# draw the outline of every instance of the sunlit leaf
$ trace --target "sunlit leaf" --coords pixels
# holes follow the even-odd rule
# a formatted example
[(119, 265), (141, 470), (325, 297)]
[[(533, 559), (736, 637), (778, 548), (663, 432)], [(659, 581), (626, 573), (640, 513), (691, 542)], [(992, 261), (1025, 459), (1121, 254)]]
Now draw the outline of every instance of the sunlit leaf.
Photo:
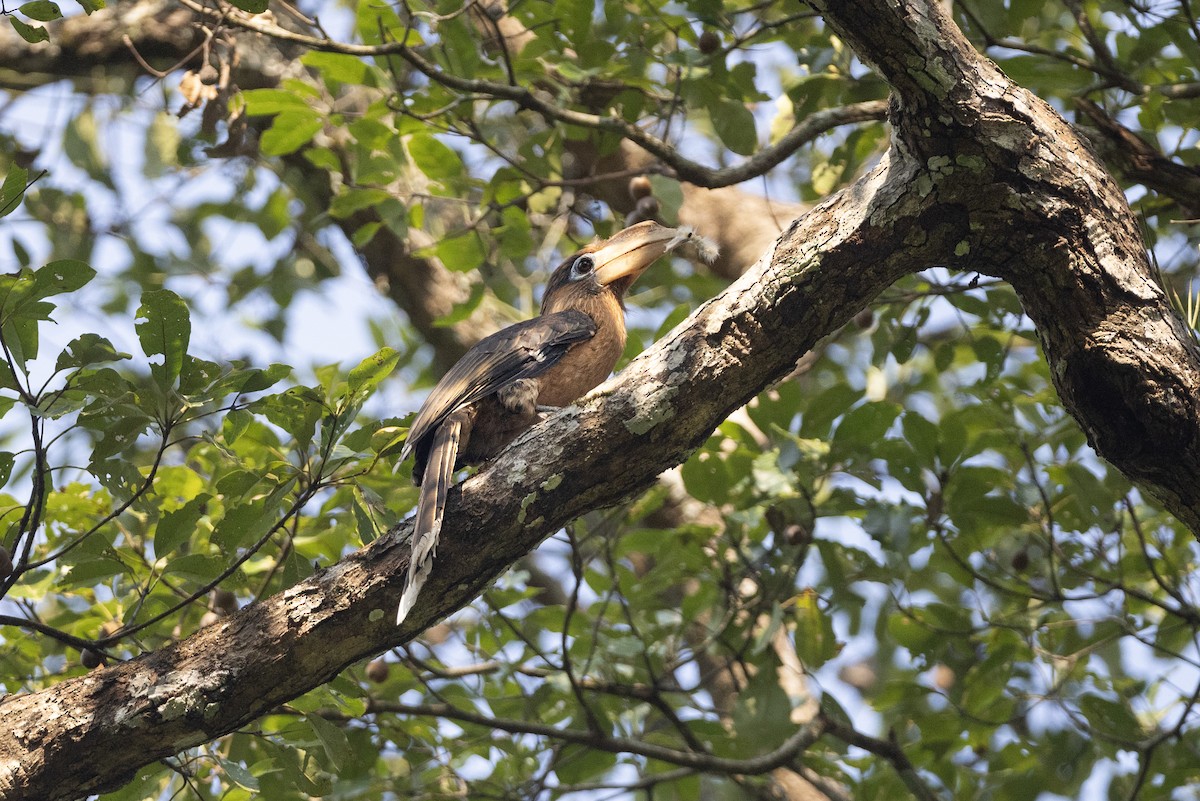
[(348, 388), (351, 395), (362, 393), (368, 393), (373, 389), (394, 370), (400, 359), (400, 354), (392, 348), (386, 347), (366, 359), (350, 371), (348, 378)]
[(137, 313), (137, 332), (144, 354), (149, 357), (161, 357), (150, 366), (159, 384), (166, 387), (173, 385), (180, 374), (191, 335), (190, 317), (186, 302), (172, 291), (165, 289), (144, 291)]

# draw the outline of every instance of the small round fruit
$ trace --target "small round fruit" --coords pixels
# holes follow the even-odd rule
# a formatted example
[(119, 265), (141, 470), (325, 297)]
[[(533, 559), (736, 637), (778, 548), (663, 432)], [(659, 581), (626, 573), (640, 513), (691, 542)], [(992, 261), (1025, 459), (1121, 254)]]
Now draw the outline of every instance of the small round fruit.
[(103, 654), (91, 648), (82, 650), (80, 659), (82, 666), (90, 670), (100, 666), (104, 663)]
[(706, 29), (701, 34), (698, 41), (698, 48), (701, 53), (706, 55), (710, 55), (718, 50), (722, 44), (720, 35), (710, 29)]
[(1011, 559), (1011, 565), (1014, 571), (1018, 573), (1023, 573), (1028, 569), (1030, 562), (1030, 558), (1027, 550), (1024, 547), (1015, 553)]
[(653, 192), (653, 188), (649, 178), (643, 175), (639, 175), (630, 179), (628, 185), (628, 190), (631, 198), (636, 201), (644, 197), (650, 196)]
[(653, 195), (649, 195), (638, 200), (636, 210), (638, 215), (644, 220), (653, 220), (657, 218), (660, 213), (661, 209), (659, 202)]
[(198, 74), (199, 79), (206, 85), (214, 85), (218, 82), (220, 74), (218, 70), (210, 63), (205, 63), (201, 68)]
[(211, 595), (210, 608), (214, 611), (223, 615), (227, 615), (236, 612), (238, 608), (238, 604), (236, 595), (233, 591), (225, 589), (214, 589)]
[(806, 545), (811, 543), (812, 539), (811, 531), (804, 526), (797, 524), (791, 524), (786, 526), (783, 532), (784, 538), (787, 543), (791, 545)]
[(382, 683), (387, 680), (389, 673), (389, 667), (387, 662), (382, 659), (375, 659), (368, 664), (365, 672), (368, 679), (375, 683)]

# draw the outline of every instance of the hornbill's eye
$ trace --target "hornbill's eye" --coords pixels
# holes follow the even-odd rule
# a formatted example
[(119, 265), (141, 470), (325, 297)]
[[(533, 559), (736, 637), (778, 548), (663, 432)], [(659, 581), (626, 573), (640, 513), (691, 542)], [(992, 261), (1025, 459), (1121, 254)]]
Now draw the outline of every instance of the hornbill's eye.
[(571, 269), (571, 280), (577, 280), (592, 274), (595, 268), (595, 263), (593, 257), (587, 254), (584, 254), (577, 257), (573, 263)]

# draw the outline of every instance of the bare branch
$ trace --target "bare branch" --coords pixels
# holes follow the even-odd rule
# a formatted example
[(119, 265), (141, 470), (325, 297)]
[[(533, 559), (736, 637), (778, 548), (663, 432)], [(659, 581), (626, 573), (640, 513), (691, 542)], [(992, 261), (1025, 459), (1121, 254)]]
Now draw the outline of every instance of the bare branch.
[(447, 704), (414, 705), (395, 702), (370, 701), (367, 712), (382, 712), (439, 717), (482, 726), (515, 734), (530, 734), (564, 741), (611, 753), (630, 753), (704, 772), (728, 774), (756, 775), (768, 772), (788, 763), (811, 746), (824, 731), (825, 724), (822, 720), (800, 727), (776, 748), (759, 756), (743, 759), (728, 758), (701, 752), (677, 750), (645, 741), (611, 737), (596, 731), (577, 731), (529, 721), (493, 717), (457, 708)]
[(235, 10), (218, 11), (193, 0), (180, 0), (186, 7), (215, 21), (219, 19), (251, 31), (316, 50), (363, 57), (399, 56), (432, 81), (458, 92), (510, 101), (549, 120), (616, 135), (637, 145), (671, 168), (678, 179), (709, 188), (729, 186), (763, 174), (786, 159), (800, 146), (841, 125), (884, 118), (886, 111), (886, 100), (868, 101), (812, 114), (774, 145), (762, 150), (742, 165), (723, 169), (708, 167), (685, 157), (672, 146), (638, 126), (619, 117), (585, 113), (565, 108), (545, 91), (513, 84), (459, 76), (446, 72), (403, 42), (392, 42), (375, 45), (361, 45), (312, 36), (285, 29), (258, 16)]

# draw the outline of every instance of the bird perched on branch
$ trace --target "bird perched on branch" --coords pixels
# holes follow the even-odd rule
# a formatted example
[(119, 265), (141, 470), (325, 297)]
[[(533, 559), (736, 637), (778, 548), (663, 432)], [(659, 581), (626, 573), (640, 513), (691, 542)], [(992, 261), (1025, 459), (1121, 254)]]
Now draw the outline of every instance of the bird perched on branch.
[(693, 244), (702, 258), (711, 262), (716, 247), (687, 228), (670, 229), (649, 221), (629, 227), (608, 239), (588, 245), (556, 267), (546, 287), (539, 317), (507, 327), (479, 341), (448, 371), (431, 392), (412, 423), (400, 460), (415, 453), (414, 480), (421, 487), (412, 540), (410, 565), (397, 616), (397, 625), (406, 618), (430, 572), (442, 524), (445, 501), (456, 469), (488, 460), (539, 419), (541, 411), (568, 405), (598, 385), (610, 374), (626, 344), (623, 296), (635, 280), (659, 257), (685, 243)]

